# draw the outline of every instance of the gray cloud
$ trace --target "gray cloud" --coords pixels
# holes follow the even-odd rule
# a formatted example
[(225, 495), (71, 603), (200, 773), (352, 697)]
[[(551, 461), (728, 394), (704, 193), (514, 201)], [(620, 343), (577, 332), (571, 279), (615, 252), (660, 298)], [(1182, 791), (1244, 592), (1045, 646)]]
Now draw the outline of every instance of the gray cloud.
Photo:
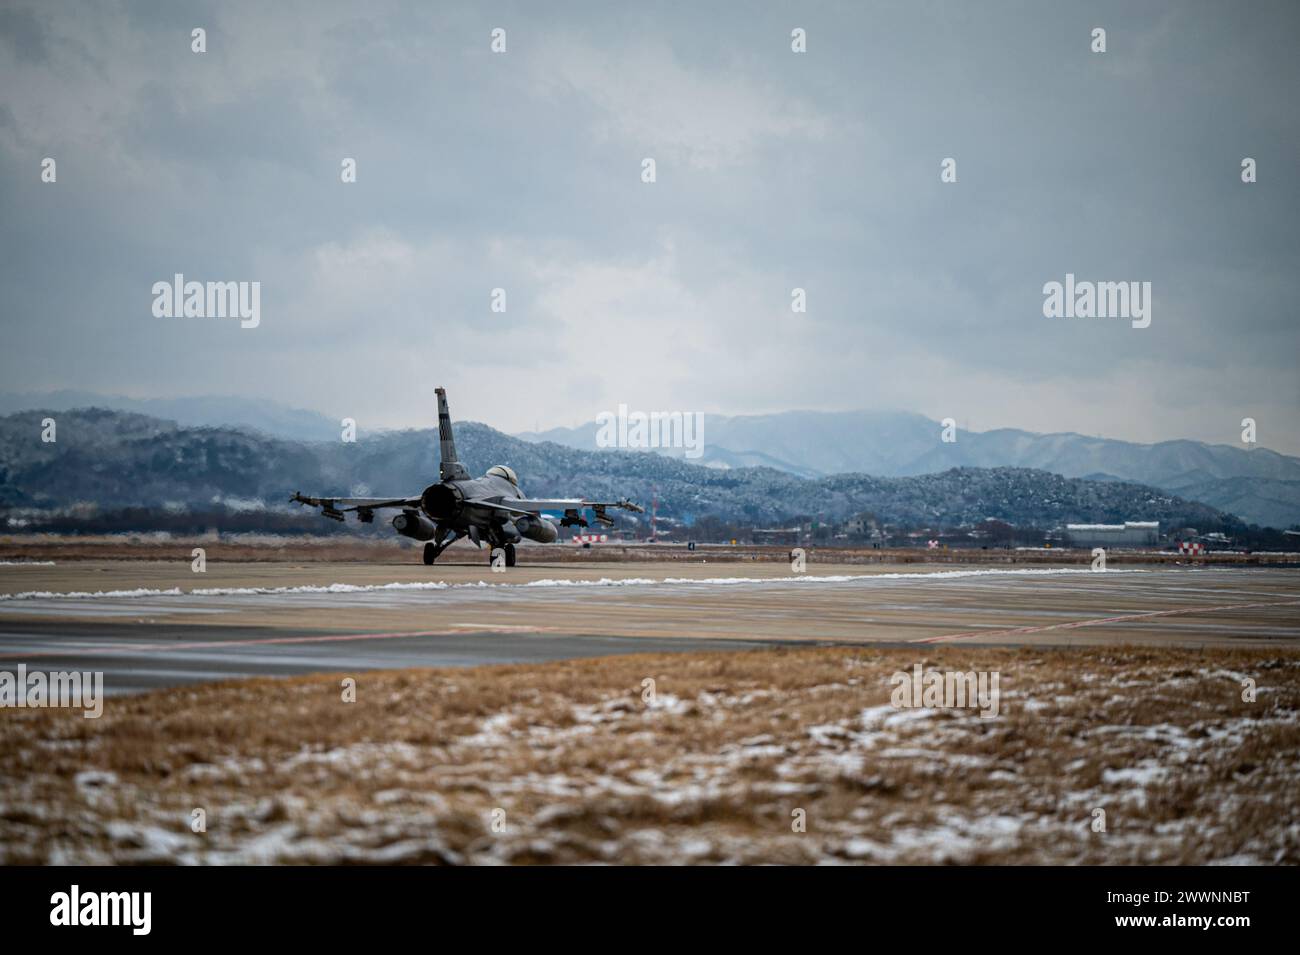
[[(0, 13), (0, 174), (4, 349), (0, 366), (8, 390), (83, 387), (145, 396), (238, 392), (392, 425), (428, 424), (432, 385), (452, 387), (456, 413), (509, 429), (575, 422), (617, 405), (740, 413), (796, 408), (906, 407), (973, 426), (1082, 431), (1145, 440), (1184, 436), (1235, 443), (1242, 416), (1258, 419), (1262, 444), (1300, 454), (1300, 327), (1296, 313), (1299, 122), (1293, 107), (1299, 15), (1293, 4), (1115, 3), (1095, 6), (949, 3), (879, 5), (613, 5), (245, 4), (12, 4)], [(192, 278), (262, 281), (262, 327), (152, 318), (149, 286), (179, 271)], [(1044, 319), (1041, 286), (1064, 276), (1154, 283), (1153, 325)], [(208, 28), (208, 54), (189, 52), (190, 27)], [(1107, 27), (1109, 52), (1088, 52), (1091, 27)], [(1259, 183), (1239, 182), (1242, 156), (1260, 161)], [(39, 182), (41, 157), (58, 159), (58, 185)], [(939, 161), (957, 158), (958, 184), (939, 184)], [(808, 29), (808, 54), (789, 52), (791, 27)], [(489, 53), (489, 30), (507, 29), (509, 53)], [(790, 313), (792, 287), (808, 289), (809, 314)], [(358, 159), (359, 182), (339, 183), (342, 157)], [(507, 288), (508, 312), (489, 312), (489, 291)], [(659, 163), (654, 186), (638, 180), (643, 156)]]

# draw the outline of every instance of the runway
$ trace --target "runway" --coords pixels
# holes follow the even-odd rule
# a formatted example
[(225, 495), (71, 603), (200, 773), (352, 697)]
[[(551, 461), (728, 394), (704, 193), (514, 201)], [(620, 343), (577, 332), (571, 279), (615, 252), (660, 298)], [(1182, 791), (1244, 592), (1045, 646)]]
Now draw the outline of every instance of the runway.
[(107, 692), (120, 694), (199, 681), (397, 668), (533, 662), (628, 653), (736, 649), (785, 644), (916, 644), (931, 656), (950, 644), (1300, 647), (1300, 570), (1273, 568), (1129, 567), (1098, 573), (1076, 567), (1042, 568), (936, 565), (811, 565), (797, 576), (784, 563), (596, 564), (528, 565), (497, 573), (476, 565), (209, 563), (205, 574), (191, 573), (189, 562), (120, 560), (0, 566), (0, 669), (103, 670)]

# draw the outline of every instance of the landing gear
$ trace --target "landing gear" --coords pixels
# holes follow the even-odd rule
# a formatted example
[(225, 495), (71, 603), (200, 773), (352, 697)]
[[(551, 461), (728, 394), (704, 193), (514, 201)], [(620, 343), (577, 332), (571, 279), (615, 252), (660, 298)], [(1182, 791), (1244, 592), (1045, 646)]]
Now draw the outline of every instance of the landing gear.
[(425, 544), (423, 552), (423, 563), (426, 565), (433, 565), (441, 550), (434, 543), (430, 542)]
[(506, 565), (508, 567), (512, 567), (516, 566), (516, 549), (514, 543), (508, 543), (504, 545)]

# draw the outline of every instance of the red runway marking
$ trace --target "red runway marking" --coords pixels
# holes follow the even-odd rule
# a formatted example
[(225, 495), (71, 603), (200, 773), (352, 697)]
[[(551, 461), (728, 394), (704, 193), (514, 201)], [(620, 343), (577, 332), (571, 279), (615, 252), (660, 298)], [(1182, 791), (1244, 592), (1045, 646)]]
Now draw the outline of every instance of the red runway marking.
[[(0, 654), (0, 659), (22, 659), (35, 657), (92, 655), (98, 653), (162, 652), (247, 646), (281, 644), (314, 643), (452, 635), (473, 632), (472, 628), (462, 626), (448, 629), (402, 632), (393, 632), (260, 638), (254, 639), (179, 643), (174, 645), (152, 643), (142, 644), (113, 644), (66, 650), (55, 650)], [(554, 628), (509, 625), (510, 632), (545, 632)], [(480, 628), (485, 632), (493, 630), (489, 624)]]
[(1281, 602), (1258, 603), (1185, 608), (1132, 614), (1037, 626), (1030, 626), (1000, 630), (988, 630), (972, 631), (914, 639), (910, 642), (929, 643), (983, 636), (998, 636), (1035, 633), (1061, 629), (1069, 629), (1158, 617), (1264, 607), (1296, 606), (1300, 601), (1285, 601)]

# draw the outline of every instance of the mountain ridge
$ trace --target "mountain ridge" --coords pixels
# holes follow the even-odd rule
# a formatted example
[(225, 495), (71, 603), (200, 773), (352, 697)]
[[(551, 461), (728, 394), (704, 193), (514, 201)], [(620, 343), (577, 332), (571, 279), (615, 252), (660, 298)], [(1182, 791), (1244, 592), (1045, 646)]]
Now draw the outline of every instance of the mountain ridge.
[[(474, 474), (505, 462), (518, 470), (524, 490), (535, 495), (629, 496), (646, 504), (657, 494), (661, 516), (689, 523), (702, 516), (760, 524), (778, 523), (802, 516), (834, 521), (867, 512), (891, 524), (959, 526), (994, 518), (1025, 526), (1054, 526), (1070, 521), (1111, 523), (1137, 519), (1160, 520), (1164, 527), (1186, 526), (1230, 532), (1242, 522), (1212, 507), (1131, 482), (1093, 482), (1026, 468), (956, 468), (921, 476), (886, 477), (855, 473), (806, 479), (771, 468), (715, 469), (651, 453), (612, 450), (582, 451), (549, 442), (525, 442), (474, 421), (455, 425), (460, 458)], [(368, 433), (354, 442), (293, 442), (238, 428), (193, 428), (135, 413), (88, 408), (58, 413), (56, 441), (41, 441), (41, 410), (0, 417), (0, 507), (22, 510), (70, 508), (89, 501), (102, 508), (208, 506), (286, 508), (289, 495), (298, 489), (315, 495), (374, 496), (415, 494), (436, 478), (436, 429)]]
[[(1285, 527), (1300, 524), (1300, 498), (1286, 482), (1300, 480), (1300, 459), (1260, 447), (1246, 448), (1181, 439), (1146, 444), (1069, 432), (1040, 433), (1002, 427), (982, 432), (957, 430), (955, 443), (943, 443), (941, 424), (915, 412), (893, 411), (794, 411), (745, 416), (705, 416), (704, 455), (696, 462), (718, 469), (768, 468), (811, 480), (842, 473), (865, 473), (885, 477), (915, 476), (960, 467), (1028, 467), (1075, 478), (1127, 481), (1153, 486), (1175, 495), (1201, 501), (1258, 525)], [(173, 422), (183, 427), (236, 427), (291, 441), (339, 441), (340, 424), (326, 415), (259, 399), (220, 395), (173, 399), (107, 398), (108, 406)], [(43, 395), (0, 393), (0, 411), (49, 399), (41, 409), (63, 414), (82, 400), (97, 401), (104, 397), (90, 391), (64, 390)], [(596, 450), (597, 424), (589, 424), (515, 436), (534, 444), (541, 436), (577, 450)], [(681, 450), (660, 449), (664, 457), (681, 457)]]
[[(1100, 474), (1176, 492), (1193, 489), (1205, 503), (1232, 511), (1252, 523), (1281, 527), (1300, 523), (1300, 504), (1287, 493), (1279, 494), (1274, 482), (1300, 480), (1300, 459), (1260, 447), (1243, 448), (1179, 438), (1150, 444), (1066, 432), (1040, 433), (1003, 427), (983, 432), (956, 430), (954, 442), (944, 442), (942, 425), (914, 412), (788, 412), (751, 416), (705, 416), (701, 463), (718, 468), (758, 462), (758, 454), (767, 465), (812, 479), (850, 471), (896, 477), (933, 473), (954, 467), (1028, 467), (1075, 478)], [(596, 425), (591, 424), (518, 435), (523, 440), (549, 439), (579, 449), (595, 443)], [(681, 456), (681, 449), (656, 449), (667, 456)]]

